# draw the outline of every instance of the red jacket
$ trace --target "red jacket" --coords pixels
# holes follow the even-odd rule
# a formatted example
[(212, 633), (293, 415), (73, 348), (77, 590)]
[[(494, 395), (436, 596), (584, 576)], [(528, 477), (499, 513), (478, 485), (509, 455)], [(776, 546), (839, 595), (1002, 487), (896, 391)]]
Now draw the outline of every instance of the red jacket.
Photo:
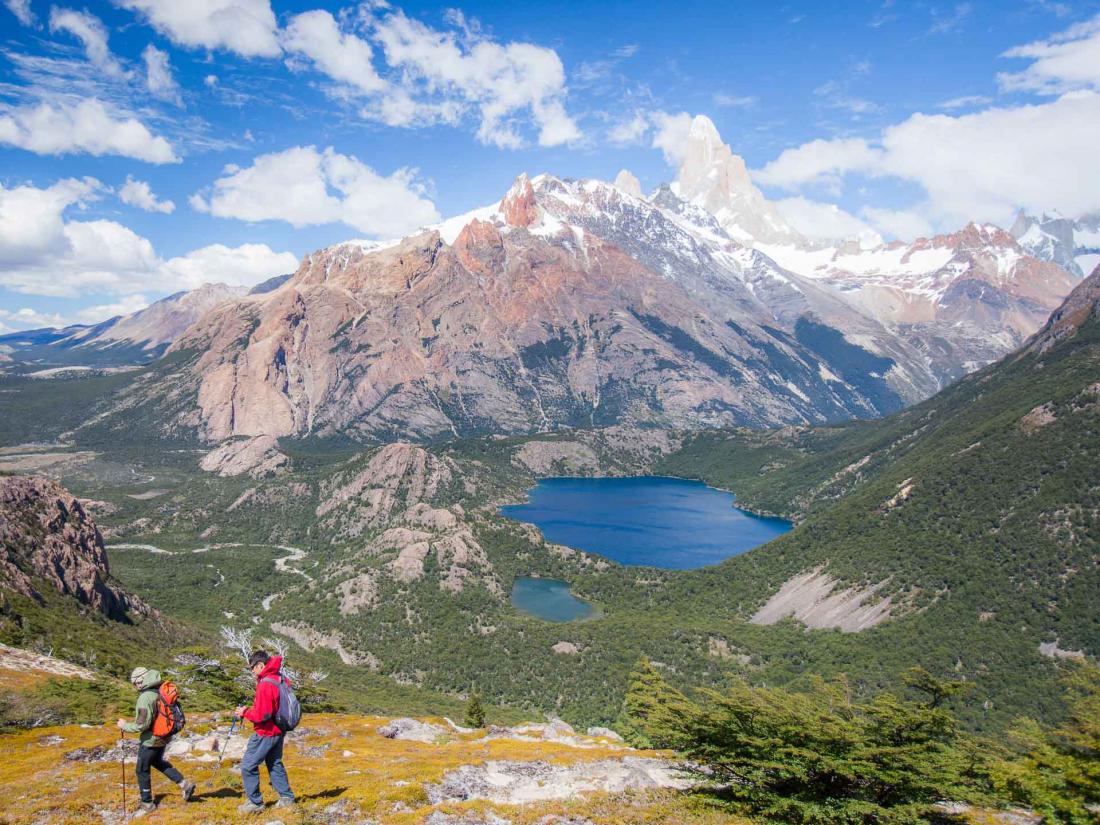
[(279, 693), (277, 685), (263, 680), (272, 679), (289, 683), (280, 673), (282, 658), (274, 655), (266, 664), (257, 679), (257, 686), (252, 706), (242, 716), (254, 724), (254, 730), (257, 735), (271, 737), (284, 733), (274, 724), (274, 718), (278, 705)]

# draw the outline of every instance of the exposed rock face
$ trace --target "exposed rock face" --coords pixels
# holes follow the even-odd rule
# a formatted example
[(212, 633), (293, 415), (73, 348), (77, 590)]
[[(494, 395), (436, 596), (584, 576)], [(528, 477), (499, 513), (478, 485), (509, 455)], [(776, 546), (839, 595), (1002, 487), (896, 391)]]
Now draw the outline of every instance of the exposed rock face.
[(201, 468), (209, 472), (214, 472), (223, 477), (240, 475), (246, 473), (256, 479), (278, 474), (286, 470), (289, 458), (279, 450), (277, 438), (270, 436), (258, 436), (254, 438), (230, 440), (205, 455), (200, 462)]
[(324, 525), (347, 537), (369, 536), (361, 557), (382, 562), (382, 567), (358, 572), (348, 579), (346, 564), (333, 574), (333, 579), (344, 576), (337, 586), (341, 595), (341, 610), (346, 616), (371, 606), (381, 571), (397, 582), (410, 583), (424, 577), (426, 560), (431, 556), (439, 577), (440, 588), (460, 593), (469, 581), (479, 582), (498, 596), (502, 591), (489, 559), (467, 522), (467, 514), (459, 504), (442, 506), (459, 476), (455, 463), (409, 443), (394, 443), (379, 449), (367, 460), (365, 466), (340, 473), (322, 491), (316, 513)]
[(529, 441), (522, 445), (514, 454), (513, 461), (538, 476), (557, 475), (574, 475), (591, 474), (599, 469), (598, 457), (593, 449), (587, 445), (572, 441)]
[(846, 632), (858, 632), (874, 626), (890, 618), (891, 598), (876, 598), (875, 594), (883, 585), (861, 588), (853, 587), (836, 590), (838, 582), (818, 568), (791, 578), (749, 619), (754, 624), (771, 625), (790, 615), (812, 629), (836, 628)]
[(73, 597), (112, 619), (126, 621), (128, 610), (148, 616), (154, 612), (141, 601), (109, 582), (109, 565), (102, 538), (97, 527), (74, 496), (54, 481), (43, 477), (14, 476), (0, 479), (0, 585), (37, 600), (41, 599), (34, 577), (43, 580), (59, 592)]
[(286, 623), (272, 622), (271, 629), (276, 633), (290, 638), (305, 650), (312, 651), (321, 648), (331, 650), (336, 653), (344, 664), (365, 666), (373, 670), (379, 669), (380, 663), (373, 655), (352, 653), (346, 649), (340, 636), (334, 633), (324, 634), (309, 626), (301, 623)]

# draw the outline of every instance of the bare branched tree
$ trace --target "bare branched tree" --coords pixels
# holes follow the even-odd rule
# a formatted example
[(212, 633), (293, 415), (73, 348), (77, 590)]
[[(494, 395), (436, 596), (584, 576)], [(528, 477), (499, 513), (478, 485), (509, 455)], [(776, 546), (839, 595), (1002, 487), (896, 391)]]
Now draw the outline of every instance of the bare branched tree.
[(250, 627), (239, 631), (231, 627), (226, 626), (222, 626), (220, 630), (223, 641), (226, 647), (239, 653), (246, 662), (253, 651), (253, 643), (252, 639), (253, 631)]
[(267, 647), (277, 655), (286, 658), (289, 648), (289, 642), (285, 639), (274, 637), (265, 637), (262, 641), (266, 647)]

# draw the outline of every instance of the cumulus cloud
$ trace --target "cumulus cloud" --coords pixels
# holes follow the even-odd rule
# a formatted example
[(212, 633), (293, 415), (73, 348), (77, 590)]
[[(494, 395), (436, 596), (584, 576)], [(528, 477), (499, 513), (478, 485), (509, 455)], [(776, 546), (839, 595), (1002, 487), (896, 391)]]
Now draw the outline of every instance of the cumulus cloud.
[(924, 207), (910, 210), (895, 210), (887, 208), (865, 207), (860, 212), (861, 216), (879, 231), (886, 235), (905, 240), (913, 240), (919, 237), (929, 237), (935, 234), (935, 229), (924, 213)]
[(90, 204), (105, 188), (95, 178), (61, 180), (44, 190), (30, 185), (8, 188), (0, 184), (0, 287), (26, 294), (61, 297), (83, 297), (94, 293), (119, 297), (104, 314), (119, 314), (113, 310), (122, 305), (134, 305), (148, 293), (189, 289), (214, 280), (248, 287), (270, 277), (292, 271), (297, 265), (296, 255), (276, 252), (262, 244), (246, 244), (236, 249), (214, 244), (166, 261), (157, 255), (150, 241), (117, 222), (106, 220), (76, 220), (67, 213)]
[(17, 19), (25, 26), (30, 26), (34, 25), (36, 19), (30, 7), (30, 0), (4, 0), (4, 4)]
[(457, 126), (469, 113), (477, 117), (476, 136), (481, 143), (514, 149), (528, 142), (521, 128), (528, 123), (535, 128), (538, 145), (553, 146), (579, 141), (582, 133), (564, 106), (566, 91), (564, 66), (555, 50), (525, 42), (498, 43), (483, 33), (478, 25), (455, 10), (448, 15), (451, 29), (436, 29), (382, 4), (337, 18), (326, 11), (314, 10), (291, 17), (280, 38), (292, 68), (317, 70), (338, 84), (330, 93), (343, 99), (362, 98), (359, 115), (394, 127), (423, 127), (441, 123)]
[(224, 176), (215, 181), (207, 192), (197, 194), (190, 199), (193, 208), (220, 217), (236, 218), (247, 221), (280, 220), (297, 227), (341, 222), (369, 235), (386, 237), (399, 236), (439, 220), (439, 214), (412, 170), (400, 169), (387, 177), (379, 174), (356, 158), (337, 153), (330, 147), (322, 152), (311, 146), (297, 146), (281, 152), (258, 156), (248, 168), (226, 167)]
[(63, 30), (74, 36), (82, 42), (89, 61), (108, 76), (121, 79), (129, 75), (109, 49), (107, 29), (100, 19), (89, 13), (53, 7), (50, 14), (49, 27), (52, 34)]
[(119, 191), (119, 198), (125, 203), (147, 211), (171, 214), (175, 208), (174, 202), (170, 200), (158, 200), (147, 182), (134, 179), (128, 175), (126, 181)]
[(878, 169), (881, 161), (881, 151), (872, 147), (866, 140), (855, 138), (829, 140), (817, 139), (785, 151), (754, 174), (754, 179), (761, 184), (791, 189), (808, 184), (824, 184), (834, 187), (842, 174), (855, 171), (869, 171)]
[(882, 237), (864, 221), (834, 204), (820, 202), (797, 196), (776, 201), (775, 205), (788, 223), (804, 236), (816, 240), (837, 240), (856, 237), (864, 247), (873, 247), (882, 243)]
[(760, 183), (793, 189), (806, 184), (826, 182), (850, 173), (900, 178), (918, 183), (927, 194), (930, 210), (941, 223), (972, 220), (1006, 221), (1017, 207), (1033, 211), (1057, 209), (1074, 216), (1100, 208), (1100, 167), (1095, 162), (1096, 146), (1100, 145), (1100, 93), (1075, 91), (1047, 104), (988, 109), (959, 117), (917, 114), (883, 131), (877, 140), (817, 140), (786, 151), (754, 175)]
[(298, 61), (303, 59), (318, 70), (335, 80), (367, 93), (382, 92), (388, 85), (377, 73), (373, 64), (373, 51), (370, 43), (351, 32), (342, 31), (333, 15), (324, 10), (314, 10), (297, 15), (289, 20), (281, 35), (281, 44), (292, 57), (287, 63), (293, 68), (301, 65)]
[(17, 310), (11, 311), (0, 308), (0, 332), (4, 333), (13, 331), (35, 329), (50, 327), (62, 327), (72, 323), (58, 313), (44, 313), (29, 307), (25, 307)]
[(150, 132), (148, 128), (134, 117), (116, 117), (97, 99), (86, 99), (74, 102), (62, 101), (55, 104), (46, 102), (0, 107), (0, 144), (7, 144), (39, 154), (59, 155), (84, 152), (95, 156), (117, 155), (159, 164), (177, 162), (178, 158), (167, 140)]
[(288, 252), (276, 253), (265, 244), (245, 244), (232, 248), (221, 244), (213, 244), (165, 261), (159, 270), (176, 289), (193, 289), (208, 283), (224, 283), (233, 286), (251, 287), (269, 278), (296, 271), (298, 264), (298, 257)]
[(146, 86), (150, 93), (159, 98), (174, 102), (178, 105), (182, 105), (179, 87), (173, 75), (168, 53), (149, 43), (141, 54), (146, 66)]
[(140, 311), (148, 306), (150, 302), (144, 295), (136, 294), (123, 297), (117, 301), (82, 308), (74, 313), (75, 321), (82, 323), (89, 323), (93, 324), (109, 318), (125, 315)]
[(268, 0), (111, 0), (115, 5), (138, 13), (156, 29), (177, 44), (190, 48), (224, 49), (246, 57), (275, 57), (281, 53), (276, 34), (277, 22)]
[(1045, 40), (1041, 40), (1011, 49), (1004, 53), (1003, 57), (1032, 59), (1032, 64), (1022, 71), (998, 74), (999, 85), (1005, 91), (1030, 91), (1045, 94), (1058, 94), (1077, 89), (1088, 89), (1100, 91), (1100, 13), (1090, 20), (1076, 25)]
[[(866, 209), (862, 216), (884, 231), (900, 235), (926, 234), (934, 227), (944, 228), (970, 219), (1006, 223), (1017, 208), (1035, 212), (1056, 209), (1073, 216), (1100, 209), (1100, 166), (1095, 161), (1100, 138), (1100, 20), (1099, 16), (1050, 38), (1010, 50), (1006, 56), (1032, 59), (1032, 64), (1022, 72), (1000, 75), (1001, 88), (1061, 95), (1044, 103), (991, 107), (960, 115), (918, 113), (881, 131), (874, 139), (851, 138), (813, 141), (785, 151), (754, 174), (756, 182), (791, 190), (822, 184), (838, 189), (846, 175), (894, 178), (916, 183), (925, 193), (920, 205), (905, 211)], [(982, 98), (969, 97), (945, 102), (944, 108), (982, 103)]]
[(651, 147), (661, 150), (667, 163), (671, 166), (678, 168), (683, 162), (693, 118), (686, 111), (674, 114), (659, 111), (651, 113), (649, 117), (654, 129)]

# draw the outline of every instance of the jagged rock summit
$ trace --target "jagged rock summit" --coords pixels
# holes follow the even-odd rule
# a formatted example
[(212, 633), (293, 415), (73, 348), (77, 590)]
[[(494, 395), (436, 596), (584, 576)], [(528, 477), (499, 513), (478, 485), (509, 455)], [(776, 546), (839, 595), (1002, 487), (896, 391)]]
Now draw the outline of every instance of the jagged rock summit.
[(114, 620), (126, 621), (128, 612), (151, 616), (152, 609), (111, 581), (107, 554), (99, 530), (77, 499), (57, 482), (40, 476), (11, 476), (0, 479), (0, 585), (41, 602), (40, 588), (45, 584)]
[(686, 144), (683, 148), (684, 158), (672, 189), (679, 197), (711, 214), (732, 238), (751, 244), (755, 242), (807, 246), (807, 240), (788, 223), (778, 210), (752, 183), (743, 158), (737, 155), (722, 141), (717, 129), (708, 117), (700, 115), (693, 119)]

